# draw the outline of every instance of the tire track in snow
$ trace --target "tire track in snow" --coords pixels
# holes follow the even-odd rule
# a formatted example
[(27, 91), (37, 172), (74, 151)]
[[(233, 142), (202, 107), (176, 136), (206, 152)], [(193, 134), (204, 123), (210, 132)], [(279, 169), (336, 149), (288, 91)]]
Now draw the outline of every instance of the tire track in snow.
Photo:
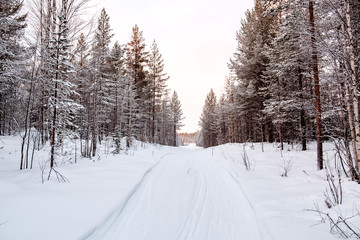
[[(202, 216), (204, 211), (205, 204), (207, 197), (207, 183), (202, 173), (197, 169), (196, 170), (196, 178), (199, 182), (198, 184), (197, 191), (193, 194), (195, 194), (190, 204), (190, 206), (188, 210), (188, 214), (184, 223), (182, 226), (180, 231), (176, 239), (181, 240), (193, 239), (194, 234), (195, 234)], [(189, 173), (189, 171), (186, 172)]]
[[(262, 239), (265, 240), (270, 238), (272, 240), (276, 240), (276, 239), (272, 234), (266, 225), (260, 220), (256, 211), (255, 208), (246, 194), (238, 178), (240, 177), (237, 171), (236, 170), (236, 161), (232, 157), (227, 154), (226, 155), (224, 151), (221, 147), (220, 149), (225, 160), (229, 160), (227, 159), (230, 158), (234, 166), (232, 172), (227, 171), (230, 176), (234, 181), (239, 188), (243, 196), (250, 207), (253, 214), (255, 218), (258, 230)], [(265, 238), (264, 235), (263, 228), (266, 232)], [(240, 150), (241, 154), (244, 154), (244, 152)], [(236, 176), (233, 175), (236, 174)]]
[(163, 158), (170, 154), (169, 152), (161, 157), (159, 161), (158, 161), (147, 170), (143, 175), (139, 182), (132, 188), (122, 204), (116, 209), (106, 218), (101, 223), (84, 235), (81, 239), (81, 240), (102, 239), (102, 235), (110, 230), (118, 221), (121, 217), (125, 209), (130, 201), (134, 195), (143, 184), (148, 175), (153, 171), (153, 169), (157, 167)]
[[(230, 172), (227, 173), (231, 176), (231, 177), (237, 184), (243, 196), (247, 202), (251, 209), (255, 218), (258, 230), (262, 239), (265, 240), (270, 238), (272, 240), (276, 240), (267, 227), (259, 218), (257, 213), (253, 205), (245, 193), (245, 192), (241, 184), (237, 178)], [(266, 236), (268, 237), (264, 237), (264, 235), (263, 228), (266, 232)], [(235, 174), (235, 169), (234, 172)]]

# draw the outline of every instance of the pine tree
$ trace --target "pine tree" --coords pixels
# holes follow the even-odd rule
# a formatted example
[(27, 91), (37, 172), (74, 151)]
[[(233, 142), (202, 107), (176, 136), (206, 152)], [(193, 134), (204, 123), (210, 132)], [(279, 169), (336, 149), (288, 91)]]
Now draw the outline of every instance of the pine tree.
[(177, 146), (177, 131), (178, 129), (179, 131), (182, 126), (183, 115), (181, 107), (181, 104), (177, 94), (175, 90), (172, 96), (171, 101), (170, 107), (171, 105), (172, 124), (172, 133), (173, 131), (172, 138), (172, 144), (173, 146)]
[(202, 146), (208, 148), (206, 147), (211, 147), (217, 145), (217, 111), (216, 113), (217, 107), (217, 102), (215, 94), (213, 90), (214, 89), (211, 89), (206, 98), (202, 114), (200, 120), (201, 131), (202, 141)]
[(302, 149), (306, 151), (306, 113), (309, 115), (311, 103), (308, 101), (311, 97), (309, 88), (310, 82), (309, 76), (311, 72), (308, 64), (311, 60), (310, 45), (305, 45), (311, 41), (303, 41), (309, 39), (306, 34), (308, 27), (308, 23), (303, 1), (295, 1), (284, 3), (278, 8), (279, 24), (274, 30), (276, 36), (268, 47), (268, 54), (269, 62), (266, 73), (266, 81), (267, 88), (266, 90), (267, 98), (264, 104), (265, 106), (264, 112), (268, 118), (272, 119), (273, 124), (278, 128), (280, 142), (283, 149), (283, 141), (295, 141), (300, 140), (302, 143)]
[(89, 48), (83, 33), (81, 33), (76, 47), (77, 51), (75, 56), (76, 80), (78, 96), (77, 102), (84, 107), (79, 110), (79, 115), (77, 119), (78, 123), (80, 136), (81, 145), (81, 152), (82, 156), (86, 157), (90, 157), (91, 152), (90, 145), (90, 139), (91, 133), (90, 129), (91, 123), (91, 118), (90, 91), (91, 85), (90, 79), (91, 75), (89, 74), (90, 70), (89, 65)]
[(127, 78), (123, 86), (122, 115), (123, 113), (122, 120), (122, 134), (126, 139), (126, 147), (128, 150), (131, 145), (133, 138), (137, 136), (135, 135), (137, 134), (136, 130), (140, 128), (138, 124), (138, 102), (136, 98), (136, 90), (134, 82), (132, 78)]
[(240, 116), (242, 119), (240, 128), (242, 132), (242, 141), (252, 140), (257, 141), (263, 137), (263, 129), (266, 125), (262, 111), (263, 109), (264, 96), (263, 89), (265, 86), (263, 77), (269, 60), (264, 50), (266, 46), (271, 42), (272, 35), (270, 30), (274, 20), (274, 16), (266, 14), (266, 9), (262, 0), (256, 0), (254, 9), (246, 12), (246, 19), (242, 21), (240, 31), (237, 32), (237, 37), (238, 45), (237, 50), (234, 55), (229, 64), (230, 71), (235, 75), (238, 83), (235, 100), (238, 107)]
[(105, 10), (103, 8), (99, 17), (92, 50), (91, 69), (92, 73), (91, 94), (91, 114), (92, 118), (91, 120), (92, 124), (91, 128), (92, 134), (92, 140), (91, 144), (92, 148), (92, 156), (95, 156), (97, 148), (97, 140), (102, 138), (105, 134), (109, 134), (109, 130), (111, 124), (107, 115), (111, 108), (111, 102), (112, 100), (108, 94), (109, 90), (109, 82), (111, 82), (110, 75), (110, 68), (108, 60), (109, 54), (109, 45), (113, 36), (110, 26), (109, 17)]
[(150, 126), (151, 142), (156, 142), (155, 139), (157, 133), (159, 129), (158, 125), (159, 121), (158, 119), (160, 114), (161, 104), (161, 99), (168, 93), (166, 82), (169, 78), (165, 72), (164, 74), (164, 65), (163, 61), (162, 56), (159, 51), (155, 39), (152, 45), (148, 63), (149, 71), (148, 77), (149, 79), (150, 109)]
[(161, 100), (161, 106), (159, 118), (159, 136), (156, 136), (156, 138), (159, 138), (159, 143), (163, 145), (173, 145), (174, 141), (173, 137), (173, 124), (171, 104), (171, 100), (168, 95), (167, 93)]
[(117, 41), (113, 47), (110, 53), (109, 59), (110, 69), (110, 74), (111, 84), (108, 85), (109, 89), (109, 95), (113, 97), (112, 103), (113, 107), (111, 116), (112, 122), (112, 130), (113, 136), (116, 146), (114, 153), (120, 153), (120, 144), (123, 113), (124, 104), (125, 82), (127, 80), (125, 77), (124, 54), (124, 50)]
[(68, 26), (68, 20), (67, 11), (69, 2), (66, 0), (62, 0), (60, 10), (57, 15), (54, 31), (51, 32), (51, 38), (49, 42), (49, 50), (51, 58), (49, 60), (50, 71), (52, 78), (52, 83), (50, 103), (52, 111), (51, 142), (51, 152), (50, 167), (52, 171), (55, 164), (55, 148), (60, 144), (62, 144), (64, 138), (67, 134), (67, 131), (74, 128), (74, 124), (73, 118), (76, 114), (76, 112), (81, 106), (75, 103), (70, 97), (77, 94), (74, 89), (75, 85), (70, 80), (70, 75), (74, 73), (73, 66), (70, 61), (70, 42), (68, 34), (69, 29)]
[(126, 51), (126, 65), (127, 77), (133, 80), (136, 91), (136, 98), (138, 107), (137, 112), (138, 117), (137, 124), (140, 127), (134, 130), (140, 138), (145, 141), (147, 137), (146, 134), (149, 127), (147, 125), (149, 117), (148, 111), (149, 101), (150, 101), (149, 86), (146, 69), (146, 65), (148, 61), (148, 54), (145, 50), (145, 45), (143, 36), (143, 32), (138, 29), (140, 28), (136, 25), (132, 28), (132, 32), (131, 41), (127, 44)]
[(25, 82), (25, 76), (24, 67), (26, 56), (25, 48), (22, 44), (23, 36), (26, 25), (25, 19), (27, 15), (21, 14), (21, 10), (23, 2), (19, 0), (1, 0), (0, 3), (0, 135), (11, 134), (16, 117), (16, 109), (20, 107), (19, 90), (20, 84)]

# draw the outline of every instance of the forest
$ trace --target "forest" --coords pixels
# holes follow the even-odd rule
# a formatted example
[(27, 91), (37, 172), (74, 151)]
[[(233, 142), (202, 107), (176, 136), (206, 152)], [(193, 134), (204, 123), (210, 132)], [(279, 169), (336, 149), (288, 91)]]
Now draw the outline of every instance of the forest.
[[(179, 142), (177, 135), (183, 119), (180, 101), (176, 92), (170, 93), (167, 83), (169, 76), (165, 71), (164, 62), (155, 39), (148, 50), (142, 31), (135, 24), (129, 43), (121, 44), (114, 40), (109, 16), (104, 8), (93, 21), (87, 22), (80, 17), (90, 0), (31, 0), (30, 14), (26, 13), (21, 0), (1, 0), (0, 111), (0, 135), (22, 134), (20, 169), (32, 168), (33, 152), (50, 143), (50, 168), (54, 166), (56, 155), (63, 151), (63, 139), (72, 139), (75, 148), (78, 141), (82, 157), (94, 158), (99, 145), (106, 139), (110, 139), (116, 147), (113, 153), (126, 152), (134, 139), (145, 142), (176, 146)], [(208, 147), (228, 143), (261, 142), (278, 142), (283, 150), (283, 143), (301, 144), (302, 150), (306, 150), (309, 141), (317, 141), (317, 169), (324, 169), (323, 151), (322, 146), (324, 141), (331, 141), (335, 143), (347, 174), (354, 180), (359, 180), (360, 162), (359, 72), (360, 50), (360, 2), (353, 0), (292, 0), (255, 0), (253, 9), (247, 11), (240, 28), (236, 33), (237, 48), (228, 64), (229, 72), (225, 82), (224, 93), (217, 99), (213, 90), (207, 95), (199, 123), (202, 130), (196, 136), (198, 146)], [(122, 139), (126, 142), (125, 147), (121, 144)]]
[(291, 0), (272, 0), (264, 1), (256, 0), (253, 9), (247, 11), (240, 28), (236, 34), (237, 48), (228, 64), (229, 72), (225, 82), (224, 92), (218, 99), (212, 88), (206, 97), (200, 122), (201, 128), (198, 138), (198, 144), (207, 147), (234, 142), (278, 142), (283, 151), (283, 143), (300, 144), (302, 150), (307, 150), (308, 141), (317, 141), (317, 169), (324, 169), (323, 141), (334, 141), (346, 173), (353, 180), (359, 180), (360, 164), (359, 79), (360, 45), (360, 2), (356, 0)]
[[(165, 73), (163, 59), (155, 39), (148, 50), (142, 32), (136, 24), (132, 29), (132, 35), (128, 43), (121, 44), (114, 40), (109, 17), (105, 9), (102, 9), (99, 17), (93, 21), (86, 22), (81, 17), (89, 2), (88, 0), (32, 0), (29, 5), (30, 10), (28, 15), (24, 9), (22, 0), (0, 0), (0, 29), (1, 35), (0, 50), (0, 135), (8, 135), (19, 133), (22, 137), (20, 169), (32, 168), (34, 152), (46, 144), (51, 144), (50, 163), (51, 170), (54, 166), (56, 155), (63, 152), (64, 139), (74, 141), (74, 149), (79, 141), (81, 155), (86, 158), (95, 157), (99, 145), (106, 139), (110, 139), (116, 147), (113, 153), (126, 152), (134, 139), (145, 142), (177, 146), (176, 132), (181, 127), (182, 115), (181, 103), (176, 92), (170, 93), (166, 83), (170, 76)], [(125, 147), (121, 143), (122, 139), (126, 142)]]
[[(206, 97), (199, 122), (200, 131), (191, 133), (180, 132), (184, 119), (180, 97), (168, 87), (170, 76), (165, 70), (164, 59), (156, 40), (146, 43), (143, 32), (137, 24), (131, 25), (129, 39), (123, 43), (117, 41), (109, 14), (104, 7), (92, 17), (87, 13), (93, 0), (0, 0), (0, 239), (7, 239), (111, 239), (183, 239), (310, 240), (346, 238), (360, 239), (359, 185), (360, 181), (360, 71), (360, 2), (356, 0), (254, 0), (253, 8), (247, 11), (234, 35), (237, 46), (227, 63), (224, 91), (218, 96), (211, 88)], [(197, 9), (190, 0), (175, 2), (185, 9), (192, 8), (196, 15), (206, 5), (203, 1)], [(147, 8), (146, 1), (129, 1), (136, 6)], [(189, 16), (180, 14), (179, 21), (185, 21)], [(171, 25), (176, 32), (188, 31)], [(209, 39), (200, 32), (202, 42)]]

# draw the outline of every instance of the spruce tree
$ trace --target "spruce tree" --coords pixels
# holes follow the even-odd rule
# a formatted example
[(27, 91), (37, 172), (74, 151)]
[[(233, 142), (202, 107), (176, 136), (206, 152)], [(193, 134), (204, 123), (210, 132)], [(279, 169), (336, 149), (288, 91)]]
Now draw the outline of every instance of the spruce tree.
[(90, 94), (91, 84), (90, 80), (91, 76), (90, 74), (89, 57), (90, 54), (88, 44), (83, 33), (81, 33), (77, 43), (76, 49), (77, 49), (75, 57), (76, 80), (78, 96), (76, 101), (84, 107), (80, 109), (78, 118), (77, 119), (78, 125), (79, 127), (81, 152), (82, 156), (86, 157), (90, 157), (91, 150), (90, 147), (90, 140), (91, 133), (90, 129), (91, 123), (91, 115)]
[(15, 119), (17, 118), (15, 114), (20, 106), (19, 92), (21, 84), (25, 83), (25, 68), (26, 50), (22, 43), (24, 31), (26, 24), (26, 15), (20, 13), (24, 2), (17, 0), (0, 0), (0, 135), (11, 134), (14, 127)]
[(177, 130), (181, 130), (180, 129), (182, 126), (183, 115), (181, 107), (181, 103), (175, 90), (172, 96), (171, 101), (170, 107), (171, 105), (172, 125), (172, 146), (177, 146)]
[(137, 124), (140, 128), (135, 129), (136, 134), (145, 142), (147, 138), (146, 134), (149, 128), (148, 124), (149, 114), (149, 108), (148, 108), (150, 100), (149, 87), (149, 82), (147, 77), (146, 66), (148, 62), (148, 54), (145, 50), (145, 45), (143, 36), (143, 32), (139, 30), (139, 28), (136, 24), (132, 29), (131, 41), (127, 44), (126, 49), (126, 73), (127, 77), (133, 81), (136, 91), (136, 98), (138, 107), (137, 112), (138, 117)]
[(114, 153), (120, 153), (120, 144), (121, 132), (123, 117), (124, 102), (125, 92), (125, 85), (127, 80), (125, 77), (124, 54), (124, 49), (117, 41), (113, 47), (110, 53), (109, 59), (110, 69), (110, 78), (111, 80), (108, 85), (109, 91), (109, 95), (112, 96), (112, 108), (110, 112), (110, 118), (112, 123), (111, 130), (116, 147)]
[(294, 0), (287, 3), (277, 9), (279, 18), (278, 26), (274, 27), (274, 32), (275, 36), (267, 48), (269, 61), (267, 68), (265, 81), (267, 86), (266, 92), (267, 98), (264, 103), (265, 107), (263, 111), (266, 115), (278, 129), (280, 142), (282, 147), (283, 141), (298, 141), (302, 142), (302, 150), (306, 150), (306, 122), (306, 118), (312, 111), (310, 99), (313, 97), (310, 94), (310, 77), (311, 70), (308, 63), (311, 62), (310, 44), (305, 44), (310, 42), (307, 34), (308, 24), (307, 13), (303, 1)]
[(151, 47), (151, 51), (149, 57), (148, 65), (149, 69), (148, 79), (149, 83), (150, 105), (150, 128), (151, 142), (156, 142), (155, 139), (156, 135), (158, 135), (159, 127), (158, 125), (161, 106), (161, 99), (168, 93), (167, 86), (166, 82), (169, 78), (165, 72), (164, 74), (164, 62), (156, 44), (155, 39)]
[(50, 167), (52, 171), (55, 164), (55, 148), (62, 144), (65, 136), (68, 136), (68, 131), (74, 130), (74, 123), (73, 119), (77, 111), (81, 106), (75, 103), (71, 97), (77, 94), (75, 90), (75, 86), (71, 81), (70, 75), (74, 74), (74, 68), (71, 62), (70, 49), (71, 46), (68, 34), (69, 29), (68, 26), (68, 18), (67, 11), (69, 2), (66, 0), (62, 0), (60, 8), (56, 18), (54, 31), (51, 32), (51, 38), (49, 42), (49, 48), (50, 56), (49, 63), (52, 83), (50, 103), (52, 114), (51, 139), (51, 152)]
[(210, 91), (207, 96), (203, 107), (203, 111), (200, 120), (201, 131), (202, 141), (202, 146), (208, 148), (206, 147), (211, 147), (217, 145), (217, 111), (216, 113), (217, 107), (217, 100), (214, 92), (211, 88)]
[(265, 99), (263, 89), (265, 86), (263, 77), (269, 60), (264, 50), (266, 46), (270, 43), (272, 38), (271, 29), (274, 17), (266, 14), (266, 9), (263, 1), (256, 0), (254, 9), (246, 12), (246, 18), (242, 21), (240, 31), (237, 32), (237, 37), (238, 45), (237, 50), (234, 55), (229, 64), (230, 71), (234, 74), (238, 83), (236, 94), (236, 103), (240, 109), (239, 114), (242, 119), (240, 128), (243, 133), (243, 141), (251, 140), (252, 141), (257, 141), (263, 138), (263, 129), (266, 125), (262, 111), (264, 107), (263, 103)]
[(109, 134), (110, 124), (111, 126), (107, 113), (110, 112), (112, 100), (108, 94), (111, 81), (110, 76), (110, 66), (108, 60), (110, 48), (109, 47), (112, 36), (109, 20), (110, 19), (104, 8), (103, 8), (99, 17), (92, 48), (91, 70), (92, 74), (91, 93), (91, 114), (92, 118), (91, 120), (92, 124), (91, 128), (92, 134), (92, 156), (95, 156), (97, 148), (97, 141), (102, 139), (106, 134)]

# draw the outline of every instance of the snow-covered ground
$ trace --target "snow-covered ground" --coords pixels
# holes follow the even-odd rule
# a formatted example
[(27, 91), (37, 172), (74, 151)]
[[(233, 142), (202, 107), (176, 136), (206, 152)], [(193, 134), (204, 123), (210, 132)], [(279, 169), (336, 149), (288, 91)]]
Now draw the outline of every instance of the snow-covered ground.
[[(0, 137), (0, 239), (9, 240), (70, 240), (74, 239), (170, 240), (174, 239), (199, 240), (322, 240), (339, 239), (329, 233), (329, 222), (321, 223), (318, 214), (304, 209), (315, 209), (316, 204), (323, 211), (330, 211), (341, 210), (344, 215), (349, 216), (360, 211), (360, 185), (346, 180), (343, 182), (344, 192), (344, 203), (333, 210), (328, 210), (324, 201), (324, 192), (326, 188), (325, 172), (316, 170), (316, 155), (315, 146), (310, 146), (310, 151), (302, 152), (287, 146), (282, 158), (279, 150), (274, 144), (266, 144), (263, 153), (260, 144), (247, 144), (246, 151), (249, 157), (252, 170), (246, 172), (242, 159), (243, 153), (243, 144), (229, 144), (207, 149), (192, 147), (171, 148), (138, 143), (129, 154), (112, 155), (111, 150), (103, 148), (99, 151), (99, 155), (93, 160), (79, 158), (77, 164), (70, 164), (75, 160), (72, 152), (61, 159), (57, 170), (70, 181), (66, 183), (59, 183), (53, 179), (42, 184), (40, 164), (48, 159), (48, 149), (37, 152), (33, 169), (19, 171), (20, 147), (19, 137)], [(288, 177), (281, 177), (283, 164), (290, 160), (293, 164)], [(331, 145), (327, 144), (325, 157), (332, 160), (334, 154)], [(360, 221), (358, 217), (351, 220), (355, 227), (360, 228)]]

